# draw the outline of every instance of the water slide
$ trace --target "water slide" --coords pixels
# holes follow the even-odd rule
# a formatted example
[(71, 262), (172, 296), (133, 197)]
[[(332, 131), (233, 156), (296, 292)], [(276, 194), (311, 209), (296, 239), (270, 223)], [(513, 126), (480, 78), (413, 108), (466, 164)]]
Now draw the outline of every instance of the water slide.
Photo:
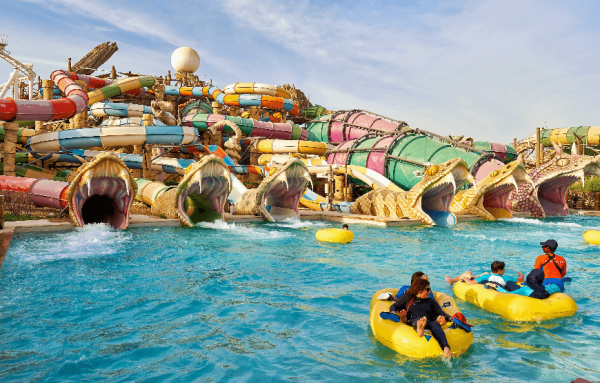
[[(234, 116), (227, 116), (215, 114), (189, 114), (182, 117), (182, 125), (187, 126), (192, 126), (200, 130), (206, 130), (216, 123), (225, 120), (235, 123), (240, 129), (243, 135), (254, 137), (264, 137), (270, 139), (297, 140), (307, 141), (308, 133), (309, 132), (292, 123), (275, 123), (255, 120)], [(218, 129), (226, 132), (231, 130), (230, 126), (223, 126)]]
[(56, 208), (61, 210), (66, 208), (68, 204), (67, 202), (66, 195), (69, 184), (68, 182), (63, 182), (50, 180), (43, 178), (36, 178), (16, 177), (0, 175), (0, 190), (5, 191), (10, 191), (26, 193), (29, 195), (35, 206)]
[(328, 163), (333, 164), (362, 166), (373, 170), (389, 179), (402, 189), (409, 190), (422, 179), (422, 172), (427, 164), (438, 164), (453, 158), (461, 158), (466, 162), (476, 181), (483, 179), (488, 174), (503, 167), (504, 163), (493, 154), (481, 151), (477, 151), (469, 147), (430, 133), (413, 130), (408, 130), (401, 133), (383, 136), (370, 134), (359, 138), (343, 142), (332, 151), (328, 158)]
[[(193, 97), (207, 97), (213, 99), (222, 105), (248, 107), (256, 106), (267, 109), (282, 110), (286, 112), (291, 116), (297, 116), (299, 113), (299, 108), (291, 99), (288, 92), (281, 88), (273, 85), (252, 83), (240, 83), (227, 86), (228, 93), (222, 91), (217, 87), (213, 86), (195, 87), (184, 87), (166, 86), (164, 94), (171, 95)], [(237, 90), (247, 92), (242, 94), (236, 93)], [(280, 96), (285, 94), (288, 98)]]
[(26, 121), (30, 120), (37, 121), (48, 121), (60, 119), (69, 118), (82, 111), (86, 110), (89, 101), (89, 97), (83, 89), (72, 80), (67, 72), (63, 70), (57, 70), (51, 73), (51, 79), (66, 97), (55, 100), (14, 100), (10, 98), (4, 98), (0, 99), (0, 121)]
[[(543, 129), (540, 134), (540, 142), (546, 147), (552, 147), (552, 143), (553, 143), (563, 146), (571, 146), (572, 144), (577, 142), (577, 137), (579, 137), (583, 144), (597, 149), (600, 148), (600, 126), (579, 126), (581, 127), (560, 128), (549, 130)], [(590, 152), (591, 155), (595, 155), (598, 153)], [(535, 135), (531, 138), (535, 139)]]
[(351, 111), (339, 111), (332, 114), (325, 114), (307, 123), (308, 136), (308, 140), (313, 141), (330, 143), (336, 145), (348, 140), (356, 139), (370, 133), (383, 133), (400, 132), (408, 128), (408, 123), (391, 119), (364, 111), (356, 110)]

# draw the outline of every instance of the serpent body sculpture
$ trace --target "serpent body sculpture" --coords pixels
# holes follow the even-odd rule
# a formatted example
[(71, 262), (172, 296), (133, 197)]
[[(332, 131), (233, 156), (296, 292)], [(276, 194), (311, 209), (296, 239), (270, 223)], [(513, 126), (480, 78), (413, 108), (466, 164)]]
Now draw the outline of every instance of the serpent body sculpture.
[(466, 162), (458, 157), (439, 164), (430, 166), (426, 169), (420, 182), (406, 192), (393, 192), (387, 189), (377, 189), (359, 197), (351, 207), (351, 212), (355, 214), (364, 214), (385, 217), (419, 219), (424, 224), (430, 225), (443, 224), (451, 224), (456, 222), (456, 218), (450, 211), (450, 203), (457, 189), (468, 183), (475, 184), (474, 178), (469, 172)]
[(512, 191), (521, 187), (520, 184), (530, 184), (531, 181), (521, 160), (519, 159), (506, 165), (501, 169), (493, 171), (475, 185), (467, 190), (459, 191), (454, 197), (450, 206), (450, 211), (457, 215), (476, 215), (486, 220), (494, 220), (500, 218), (511, 218), (512, 214), (508, 208), (508, 200)]
[(311, 180), (309, 172), (305, 164), (297, 158), (292, 158), (279, 167), (272, 174), (264, 178), (258, 188), (246, 190), (235, 205), (236, 214), (260, 215), (266, 220), (273, 222), (281, 220), (282, 218), (297, 217), (299, 201), (305, 192)]
[(69, 207), (69, 213), (72, 220), (80, 227), (90, 223), (106, 223), (117, 229), (125, 229), (129, 222), (129, 210), (133, 202), (137, 189), (137, 185), (124, 162), (114, 152), (103, 152), (90, 161), (80, 166), (77, 171), (77, 175), (67, 190), (66, 196)]
[(511, 194), (509, 206), (513, 211), (528, 212), (534, 217), (563, 216), (569, 214), (565, 196), (568, 188), (580, 179), (583, 183), (585, 175), (593, 175), (600, 176), (600, 161), (595, 157), (583, 155), (578, 155), (576, 150), (570, 155), (563, 152), (561, 148), (553, 143), (556, 153), (555, 157), (548, 162), (533, 170), (529, 174), (533, 184), (527, 184)]

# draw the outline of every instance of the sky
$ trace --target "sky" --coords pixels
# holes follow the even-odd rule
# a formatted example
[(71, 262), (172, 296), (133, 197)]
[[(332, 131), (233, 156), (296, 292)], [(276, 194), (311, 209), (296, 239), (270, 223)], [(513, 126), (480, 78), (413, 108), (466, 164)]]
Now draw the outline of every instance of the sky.
[[(14, 0), (3, 4), (0, 33), (8, 36), (7, 50), (21, 62), (34, 64), (33, 70), (44, 79), (55, 69), (66, 69), (68, 57), (74, 63), (101, 42), (117, 42), (119, 49), (97, 74), (106, 73), (113, 64), (118, 71), (163, 76), (171, 69), (170, 56), (177, 47), (186, 46), (196, 49), (202, 60), (196, 75), (221, 88), (236, 82), (257, 82), (277, 85), (293, 84), (311, 98), (311, 102), (333, 110), (361, 109), (407, 122), (410, 126), (443, 135), (462, 135), (479, 140), (507, 143), (530, 136), (538, 126), (550, 128), (599, 125), (600, 53), (600, 27), (597, 22), (600, 6), (598, 1), (469, 1), (313, 1), (223, 0), (219, 2), (183, 0), (176, 1)], [(0, 60), (0, 83), (7, 81), (12, 69), (8, 63)]]

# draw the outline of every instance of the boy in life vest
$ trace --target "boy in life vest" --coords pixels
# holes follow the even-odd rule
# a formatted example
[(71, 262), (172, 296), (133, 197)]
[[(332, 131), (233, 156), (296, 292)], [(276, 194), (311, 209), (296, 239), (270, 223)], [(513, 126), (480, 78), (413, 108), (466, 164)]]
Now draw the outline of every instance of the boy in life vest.
[(540, 242), (542, 249), (545, 254), (538, 256), (535, 262), (534, 269), (543, 269), (545, 278), (542, 285), (555, 284), (560, 288), (561, 292), (564, 292), (564, 286), (562, 278), (566, 275), (567, 269), (567, 264), (564, 258), (553, 253), (558, 246), (557, 242), (553, 239), (549, 239), (544, 242)]
[[(452, 278), (446, 275), (445, 279), (451, 287), (455, 282), (462, 281), (468, 284), (475, 284), (487, 282), (501, 287), (508, 290), (512, 290), (507, 288), (507, 282), (515, 283), (524, 281), (524, 274), (517, 272), (518, 278), (510, 276), (504, 276), (505, 272), (505, 263), (500, 261), (494, 261), (491, 265), (491, 274), (485, 273), (477, 277), (476, 277), (469, 271), (466, 272), (457, 277)], [(513, 285), (513, 289), (519, 288)]]

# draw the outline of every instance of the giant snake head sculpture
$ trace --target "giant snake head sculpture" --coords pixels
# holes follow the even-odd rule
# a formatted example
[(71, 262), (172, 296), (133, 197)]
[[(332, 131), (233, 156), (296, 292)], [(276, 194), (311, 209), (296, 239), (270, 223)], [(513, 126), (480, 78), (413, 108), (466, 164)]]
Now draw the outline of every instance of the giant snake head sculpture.
[(529, 175), (533, 183), (520, 188), (512, 193), (509, 206), (513, 211), (528, 212), (534, 217), (556, 216), (569, 214), (566, 200), (566, 192), (571, 185), (579, 180), (583, 182), (586, 175), (593, 175), (600, 176), (600, 161), (595, 157), (583, 155), (578, 155), (576, 150), (573, 150), (571, 155), (564, 153), (560, 147), (553, 143), (556, 154), (553, 159), (530, 172)]
[(106, 152), (98, 155), (90, 161), (80, 166), (74, 179), (67, 190), (66, 197), (68, 202), (71, 219), (80, 227), (90, 223), (105, 223), (117, 229), (125, 229), (129, 221), (129, 210), (133, 202), (136, 193), (137, 185), (124, 162), (114, 152)]
[(440, 164), (432, 165), (425, 169), (422, 180), (406, 192), (393, 192), (387, 189), (378, 189), (370, 192), (358, 198), (351, 208), (351, 213), (400, 218), (420, 219), (423, 224), (431, 225), (442, 224), (452, 224), (456, 222), (456, 218), (450, 211), (450, 203), (457, 190), (468, 183), (475, 184), (474, 178), (469, 172), (466, 162), (458, 157)]
[(192, 227), (195, 223), (203, 221), (214, 221), (218, 219), (224, 219), (224, 208), (225, 202), (231, 190), (231, 172), (222, 159), (214, 155), (207, 155), (198, 162), (192, 164), (186, 168), (185, 174), (177, 186), (167, 186), (161, 182), (142, 179), (138, 180), (139, 187), (136, 199), (142, 201), (151, 206), (152, 214), (171, 219), (179, 219), (182, 225)]
[(175, 199), (177, 203), (177, 216), (184, 225), (193, 226), (193, 223), (204, 221), (213, 221), (224, 217), (224, 208), (225, 202), (231, 190), (231, 175), (229, 169), (221, 159), (214, 155), (206, 156), (200, 161), (191, 165), (186, 169), (186, 173), (180, 182), (175, 192)]
[(451, 212), (457, 215), (462, 215), (466, 214), (477, 215), (486, 220), (493, 220), (501, 218), (511, 218), (512, 215), (508, 207), (509, 196), (513, 190), (518, 190), (520, 184), (531, 184), (531, 180), (527, 174), (526, 170), (520, 158), (506, 165), (502, 168), (491, 172), (474, 186), (467, 190), (459, 191), (453, 198), (450, 208)]
[(291, 158), (278, 168), (271, 174), (263, 179), (258, 188), (247, 190), (239, 199), (235, 205), (236, 214), (260, 214), (265, 219), (272, 222), (291, 217), (297, 217), (299, 213), (298, 208), (299, 201), (305, 192), (311, 180), (309, 172), (305, 164), (301, 161), (295, 158)]

